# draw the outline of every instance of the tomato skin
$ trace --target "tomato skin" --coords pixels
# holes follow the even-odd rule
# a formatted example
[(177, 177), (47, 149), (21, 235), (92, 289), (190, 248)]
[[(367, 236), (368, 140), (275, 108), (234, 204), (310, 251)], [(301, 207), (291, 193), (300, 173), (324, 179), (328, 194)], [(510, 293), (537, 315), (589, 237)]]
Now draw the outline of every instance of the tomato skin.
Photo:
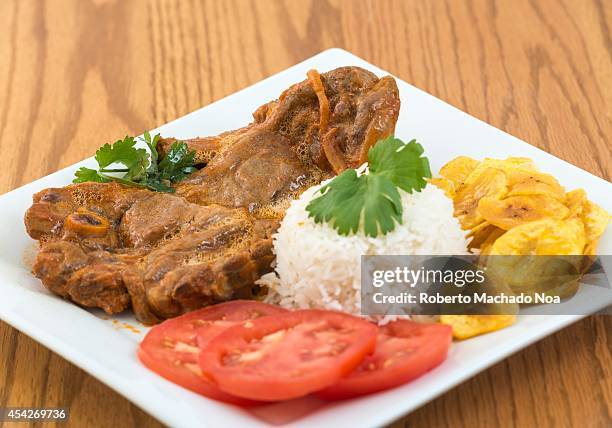
[(139, 347), (137, 353), (138, 357), (142, 364), (159, 375), (172, 382), (201, 395), (222, 402), (243, 406), (249, 406), (259, 404), (254, 401), (245, 399), (228, 394), (222, 391), (209, 380), (204, 377), (200, 377), (193, 373), (179, 370), (174, 370), (170, 367), (166, 366), (160, 366), (159, 360)]
[[(222, 391), (209, 379), (198, 373), (199, 369), (198, 362), (200, 351), (198, 347), (198, 341), (204, 343), (227, 328), (253, 318), (286, 312), (286, 310), (279, 307), (258, 302), (237, 300), (203, 308), (163, 322), (150, 330), (141, 343), (137, 352), (138, 357), (145, 366), (159, 375), (194, 392), (219, 401), (246, 406), (259, 403), (237, 397)], [(180, 350), (169, 348), (167, 343), (181, 343)]]
[(257, 319), (230, 328), (211, 340), (200, 356), (200, 366), (204, 374), (212, 379), (221, 390), (240, 397), (263, 401), (277, 401), (297, 398), (332, 385), (348, 374), (363, 361), (364, 357), (373, 351), (376, 341), (377, 328), (374, 324), (354, 316), (338, 312), (321, 310), (301, 310)]
[[(385, 390), (404, 384), (418, 377), (442, 363), (446, 358), (452, 339), (452, 328), (446, 325), (438, 324), (423, 324), (405, 320), (398, 320), (379, 328), (377, 348), (373, 354), (366, 357), (360, 366), (353, 372), (334, 385), (316, 393), (319, 398), (333, 401), (351, 398)], [(386, 361), (395, 361), (387, 367), (379, 367)], [(408, 354), (398, 354), (407, 350)], [(395, 356), (396, 360), (389, 360)], [(373, 365), (377, 368), (372, 369)]]

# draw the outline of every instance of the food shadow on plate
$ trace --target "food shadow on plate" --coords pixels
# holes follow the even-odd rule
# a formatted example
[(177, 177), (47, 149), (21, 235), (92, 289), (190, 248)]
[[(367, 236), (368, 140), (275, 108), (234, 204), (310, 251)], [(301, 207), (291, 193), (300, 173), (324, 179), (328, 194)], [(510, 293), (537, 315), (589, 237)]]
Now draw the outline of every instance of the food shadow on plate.
[(248, 412), (259, 419), (269, 424), (277, 426), (284, 425), (294, 422), (323, 407), (329, 403), (312, 396), (305, 397), (288, 401), (269, 404), (249, 408)]

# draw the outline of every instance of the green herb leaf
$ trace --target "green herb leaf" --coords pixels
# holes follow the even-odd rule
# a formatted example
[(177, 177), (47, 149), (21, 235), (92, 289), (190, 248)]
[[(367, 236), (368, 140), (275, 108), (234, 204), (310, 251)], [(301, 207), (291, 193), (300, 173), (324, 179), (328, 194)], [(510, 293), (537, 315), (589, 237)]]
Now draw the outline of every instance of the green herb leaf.
[(403, 190), (411, 194), (413, 190), (419, 191), (423, 189), (427, 183), (426, 178), (431, 178), (431, 172), (428, 159), (421, 156), (424, 152), (424, 148), (413, 139), (409, 143), (405, 144), (399, 139), (390, 136), (384, 140), (380, 141), (368, 150), (368, 168), (370, 173), (386, 177)]
[(322, 189), (323, 195), (313, 200), (306, 209), (317, 223), (327, 222), (342, 235), (346, 235), (357, 232), (363, 219), (364, 233), (368, 236), (376, 237), (379, 233), (385, 234), (394, 229), (396, 221), (401, 223), (402, 208), (400, 195), (393, 182), (384, 177), (371, 174), (358, 176), (354, 169), (347, 169)]
[[(357, 174), (354, 169), (347, 169), (326, 185), (320, 189), (321, 196), (314, 199), (307, 205), (306, 209), (311, 217), (313, 217), (316, 223), (321, 223), (325, 222), (334, 225), (334, 219), (338, 217), (338, 210), (342, 205), (338, 202), (349, 200), (356, 192), (359, 187)], [(343, 230), (348, 227), (348, 232), (352, 231), (356, 231), (359, 225), (359, 219), (361, 207), (353, 204), (353, 208), (360, 210), (349, 217), (345, 216)]]
[(341, 236), (357, 232), (362, 224), (365, 235), (373, 237), (393, 231), (397, 223), (401, 224), (403, 211), (399, 189), (409, 192), (422, 190), (427, 183), (425, 178), (431, 176), (428, 160), (423, 155), (423, 147), (414, 140), (406, 144), (392, 136), (380, 141), (368, 151), (369, 173), (358, 176), (355, 169), (346, 170), (320, 189), (322, 195), (314, 199), (307, 205), (306, 210), (316, 223), (329, 223)]
[(73, 179), (73, 183), (92, 182), (98, 182), (102, 183), (106, 182), (110, 182), (111, 180), (99, 174), (98, 171), (85, 167), (81, 167), (75, 173), (75, 178)]
[(159, 164), (159, 170), (162, 179), (171, 181), (172, 182), (178, 182), (185, 178), (187, 175), (195, 170), (193, 166), (195, 155), (195, 151), (190, 151), (187, 145), (183, 142), (178, 141), (173, 143), (168, 153)]
[(148, 172), (157, 172), (158, 156), (157, 145), (160, 139), (160, 135), (156, 134), (152, 139), (150, 134), (147, 130), (143, 135), (143, 140), (147, 145), (149, 149), (151, 158)]
[(141, 148), (137, 149), (135, 146), (136, 142), (133, 137), (126, 136), (123, 140), (118, 140), (113, 144), (111, 145), (107, 143), (96, 151), (96, 155), (95, 157), (101, 169), (103, 169), (114, 163), (118, 163), (122, 164), (129, 169), (136, 165), (147, 164), (148, 167), (149, 156), (146, 150)]
[[(136, 142), (133, 137), (127, 137), (112, 144), (106, 144), (97, 150), (95, 158), (99, 166), (99, 170), (82, 167), (75, 174), (74, 183), (91, 181), (104, 183), (114, 181), (127, 185), (162, 192), (175, 192), (171, 184), (180, 181), (197, 169), (192, 165), (195, 157), (195, 151), (190, 150), (186, 144), (178, 141), (173, 144), (167, 156), (158, 163), (158, 156), (157, 145), (160, 140), (160, 134), (152, 136), (146, 131), (141, 139), (147, 146), (149, 150), (135, 147)], [(123, 168), (114, 167), (113, 164), (121, 164)]]

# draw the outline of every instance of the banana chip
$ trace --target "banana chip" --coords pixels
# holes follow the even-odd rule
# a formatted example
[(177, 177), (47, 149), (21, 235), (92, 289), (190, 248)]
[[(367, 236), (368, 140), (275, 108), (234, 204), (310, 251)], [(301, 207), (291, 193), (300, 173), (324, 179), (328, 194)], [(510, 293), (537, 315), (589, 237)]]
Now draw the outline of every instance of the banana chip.
[(467, 237), (471, 239), (468, 245), (469, 249), (477, 248), (482, 249), (485, 242), (490, 241), (492, 236), (496, 237), (492, 239), (496, 239), (500, 236), (506, 231), (501, 229), (496, 226), (485, 221), (478, 225), (471, 230)]
[(514, 323), (516, 318), (516, 315), (440, 315), (440, 322), (451, 326), (453, 330), (453, 337), (460, 340), (490, 332), (504, 328)]
[(456, 188), (460, 187), (474, 169), (478, 166), (480, 162), (467, 156), (459, 156), (449, 162), (441, 168), (439, 174), (443, 177), (453, 182)]
[[(544, 252), (553, 254), (556, 248), (564, 254), (595, 254), (599, 238), (604, 232), (610, 220), (610, 215), (599, 206), (589, 201), (584, 190), (577, 189), (567, 193), (557, 180), (549, 174), (539, 172), (531, 159), (519, 157), (510, 157), (504, 160), (486, 158), (481, 162), (465, 156), (461, 156), (446, 164), (440, 171), (442, 177), (431, 181), (442, 188), (448, 196), (453, 198), (455, 213), (465, 230), (469, 230), (468, 237), (472, 237), (469, 247), (483, 253), (504, 254), (502, 250), (515, 254)], [(568, 221), (559, 223), (538, 223), (508, 235), (505, 231), (543, 220)], [(540, 236), (539, 232), (552, 224), (562, 225), (557, 233), (547, 232)], [(561, 236), (569, 236), (573, 229), (576, 234), (563, 245)], [(503, 241), (496, 245), (496, 241), (503, 237)]]
[(484, 219), (478, 210), (478, 204), (481, 199), (485, 197), (490, 197), (496, 199), (501, 199), (507, 192), (507, 181), (506, 176), (503, 172), (493, 168), (489, 168), (481, 171), (477, 177), (471, 179), (470, 183), (463, 186), (457, 193), (454, 199), (455, 209), (455, 216), (458, 217), (464, 229), (470, 229), (481, 223)]
[(569, 192), (565, 195), (565, 203), (569, 210), (569, 216), (572, 217), (577, 216), (581, 216), (583, 211), (583, 207), (587, 199), (586, 192), (582, 189), (576, 189)]
[[(580, 213), (582, 221), (584, 225), (586, 244), (584, 250), (584, 254), (588, 256), (596, 256), (596, 252), (599, 239), (606, 229), (610, 219), (610, 215), (602, 208), (596, 204), (587, 200), (585, 195)], [(593, 257), (587, 259), (583, 267), (583, 271), (586, 272), (591, 265), (595, 258)]]
[[(576, 258), (551, 258), (531, 257), (515, 258), (483, 257), (490, 275), (499, 277), (512, 292), (531, 292), (540, 291), (565, 298), (577, 292), (580, 275), (588, 269), (589, 261), (581, 255), (596, 255), (598, 241), (610, 221), (610, 216), (604, 209), (588, 200), (585, 190), (577, 189), (567, 193), (555, 177), (538, 171), (533, 161), (527, 158), (513, 157), (502, 160), (487, 158), (480, 162), (469, 157), (461, 156), (447, 163), (440, 171), (441, 178), (430, 180), (453, 198), (455, 213), (471, 239), (468, 245), (470, 251), (478, 252), (483, 256), (576, 255)], [(453, 334), (456, 339), (463, 339), (506, 327), (514, 322), (515, 315), (441, 315), (440, 322), (453, 326)]]
[(598, 239), (605, 231), (610, 219), (610, 215), (602, 208), (598, 205), (590, 201), (586, 200), (583, 205), (582, 215), (581, 217), (585, 227), (586, 238), (588, 242), (591, 242)]
[(585, 228), (583, 223), (578, 219), (568, 219), (568, 220), (558, 222), (552, 229), (548, 229), (540, 238), (538, 248), (539, 254), (546, 255), (582, 255), (586, 244)]
[(517, 168), (512, 168), (506, 171), (510, 190), (508, 196), (523, 196), (540, 195), (553, 197), (561, 201), (565, 200), (565, 194), (564, 189), (555, 178), (550, 175), (523, 168), (522, 166)]
[(596, 254), (597, 247), (598, 243), (598, 239), (594, 239), (596, 240), (588, 241), (585, 246), (584, 251), (584, 255), (591, 256), (595, 256)]
[(497, 227), (495, 227), (488, 236), (482, 243), (480, 247), (480, 252), (482, 255), (486, 255), (490, 254), (491, 249), (493, 245), (497, 240), (499, 238), (506, 233), (506, 231)]
[(439, 178), (435, 178), (429, 179), (429, 183), (433, 184), (445, 192), (446, 196), (453, 200), (455, 193), (455, 186), (454, 182), (446, 178), (441, 177)]
[(472, 228), (468, 234), (468, 236), (474, 236), (478, 234), (488, 227), (492, 225), (486, 221), (483, 221), (483, 222), (479, 224)]
[(520, 225), (511, 229), (495, 241), (491, 248), (490, 255), (582, 255), (586, 243), (584, 227), (578, 219), (558, 220), (544, 219)]
[(513, 168), (515, 167), (519, 167), (530, 170), (537, 171), (537, 168), (535, 164), (532, 159), (524, 157), (509, 157), (504, 160), (500, 160), (489, 158), (485, 158), (485, 162), (489, 161), (494, 164), (501, 163), (503, 167), (503, 169), (507, 169), (509, 167)]
[(531, 195), (529, 196), (513, 196), (500, 200), (495, 198), (487, 197), (480, 199), (478, 206), (478, 212), (487, 222), (505, 230), (509, 230), (522, 224), (547, 218), (558, 219), (562, 219), (568, 216), (569, 212), (568, 208), (556, 199), (550, 196), (538, 195)]
[(530, 171), (537, 171), (536, 167), (529, 158), (511, 157), (505, 160), (501, 160), (489, 158), (485, 158), (470, 174), (465, 180), (464, 184), (467, 185), (471, 183), (482, 174), (483, 171), (490, 169), (495, 169), (500, 171), (506, 173), (516, 168), (521, 168)]
[[(552, 255), (577, 256), (566, 258), (545, 258), (539, 257), (505, 258), (483, 257), (489, 274), (498, 278), (513, 292), (543, 292), (563, 298), (573, 295), (577, 291), (580, 277), (588, 268), (592, 259), (582, 255), (595, 256), (598, 242), (610, 221), (610, 213), (587, 199), (584, 189), (577, 189), (567, 193), (555, 177), (538, 171), (533, 161), (527, 158), (513, 157), (502, 160), (487, 158), (480, 162), (469, 157), (461, 156), (447, 163), (440, 171), (441, 178), (430, 180), (453, 198), (455, 214), (468, 234), (470, 251), (478, 252), (483, 256), (521, 255), (526, 256)], [(464, 339), (506, 327), (515, 321), (515, 315), (441, 315), (440, 322), (451, 325), (455, 339)]]

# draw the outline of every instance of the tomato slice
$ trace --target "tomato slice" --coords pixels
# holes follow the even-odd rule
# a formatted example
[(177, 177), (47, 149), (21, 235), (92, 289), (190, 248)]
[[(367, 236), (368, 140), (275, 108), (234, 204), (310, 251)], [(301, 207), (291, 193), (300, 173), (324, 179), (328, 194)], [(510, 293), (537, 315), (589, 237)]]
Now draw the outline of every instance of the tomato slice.
[(317, 393), (320, 398), (331, 400), (337, 400), (355, 397), (380, 391), (401, 385), (421, 375), (435, 367), (445, 360), (452, 340), (452, 328), (446, 325), (438, 324), (425, 324), (404, 320), (398, 320), (379, 328), (376, 349), (372, 355), (366, 357), (357, 369), (334, 385)]
[(338, 312), (319, 310), (301, 310), (257, 319), (231, 327), (210, 341), (200, 356), (200, 366), (205, 375), (210, 376), (220, 389), (230, 394), (250, 399), (265, 401), (276, 401), (300, 397), (334, 384), (358, 366), (366, 355), (374, 350), (377, 331), (376, 326), (362, 319)]
[(286, 310), (276, 306), (253, 301), (242, 301), (238, 300), (219, 304), (191, 312), (173, 319), (167, 320), (151, 329), (145, 337), (138, 350), (138, 357), (145, 366), (165, 378), (188, 389), (213, 399), (236, 404), (246, 405), (255, 403), (248, 400), (233, 396), (222, 391), (218, 388), (207, 378), (202, 375), (198, 362), (200, 353), (199, 342), (205, 345), (207, 341), (224, 330), (239, 323), (264, 316), (286, 312)]

